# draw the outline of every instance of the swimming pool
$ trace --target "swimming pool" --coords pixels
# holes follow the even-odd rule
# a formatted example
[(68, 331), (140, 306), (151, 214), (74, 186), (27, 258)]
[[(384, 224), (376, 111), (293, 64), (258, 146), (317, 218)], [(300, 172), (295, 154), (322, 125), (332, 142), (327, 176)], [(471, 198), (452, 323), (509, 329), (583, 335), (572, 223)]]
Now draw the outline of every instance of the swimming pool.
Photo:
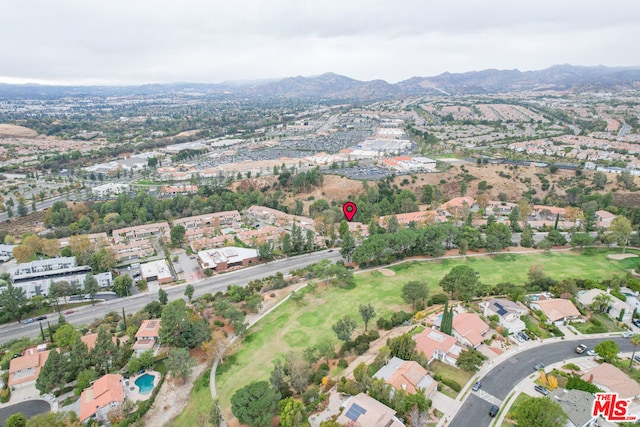
[(146, 394), (150, 393), (154, 386), (154, 382), (155, 376), (148, 374), (144, 374), (135, 380), (135, 384), (139, 389), (140, 394)]

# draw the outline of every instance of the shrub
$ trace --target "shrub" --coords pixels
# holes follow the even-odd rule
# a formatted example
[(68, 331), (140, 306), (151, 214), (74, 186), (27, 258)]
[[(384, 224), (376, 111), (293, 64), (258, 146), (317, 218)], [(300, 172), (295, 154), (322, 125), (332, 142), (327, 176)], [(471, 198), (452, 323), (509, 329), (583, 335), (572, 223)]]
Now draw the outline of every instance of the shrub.
[(578, 376), (572, 375), (567, 382), (566, 389), (570, 390), (575, 389), (585, 391), (589, 393), (593, 393), (604, 392), (593, 384), (583, 380)]
[(5, 403), (9, 401), (11, 394), (10, 388), (6, 387), (8, 388), (2, 388), (0, 391), (0, 403)]
[(569, 363), (565, 365), (564, 364), (563, 369), (573, 370), (571, 371), (578, 371), (582, 369), (577, 365), (573, 363)]
[(457, 392), (460, 392), (461, 388), (462, 388), (460, 384), (453, 380), (448, 379), (444, 379), (443, 378), (442, 383), (447, 386), (453, 390)]
[(337, 366), (342, 369), (346, 369), (348, 366), (349, 365), (346, 359), (342, 358), (343, 359), (340, 359)]
[(597, 319), (593, 317), (590, 319), (590, 323), (591, 323), (595, 326), (602, 326), (602, 323)]

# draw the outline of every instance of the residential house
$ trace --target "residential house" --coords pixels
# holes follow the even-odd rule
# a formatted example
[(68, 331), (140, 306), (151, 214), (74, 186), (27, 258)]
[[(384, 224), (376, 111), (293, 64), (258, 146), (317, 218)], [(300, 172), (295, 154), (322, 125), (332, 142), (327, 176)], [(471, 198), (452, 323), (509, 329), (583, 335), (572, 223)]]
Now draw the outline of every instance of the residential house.
[(41, 344), (36, 347), (26, 349), (21, 356), (11, 359), (9, 367), (9, 375), (7, 385), (13, 386), (36, 380), (50, 353), (46, 344)]
[(315, 233), (315, 223), (313, 219), (307, 217), (288, 214), (274, 209), (263, 206), (257, 206), (255, 205), (250, 207), (244, 212), (247, 217), (256, 220), (261, 220), (269, 224), (284, 228), (290, 230), (293, 226), (295, 224), (304, 230), (310, 230)]
[(612, 221), (615, 219), (616, 215), (604, 210), (599, 210), (595, 212), (596, 220), (596, 226), (601, 227), (607, 228), (611, 226)]
[(576, 319), (581, 316), (579, 311), (571, 301), (566, 299), (551, 298), (553, 299), (532, 301), (530, 304), (533, 309), (539, 309), (546, 315), (548, 323), (561, 324), (567, 321)]
[(559, 403), (563, 410), (568, 416), (569, 420), (568, 427), (586, 427), (597, 426), (596, 422), (597, 418), (592, 415), (593, 402), (596, 400), (593, 394), (580, 390), (568, 390), (557, 388), (551, 392), (550, 397), (552, 401)]
[(427, 370), (414, 361), (405, 361), (394, 356), (389, 362), (374, 374), (374, 378), (383, 379), (386, 383), (391, 385), (397, 390), (403, 390), (412, 395), (420, 390), (427, 396), (437, 388), (437, 382), (428, 374)]
[(0, 262), (5, 262), (10, 260), (13, 256), (13, 249), (18, 246), (16, 245), (10, 245), (0, 244)]
[(617, 320), (623, 309), (624, 311), (622, 321), (627, 322), (631, 321), (631, 318), (633, 314), (634, 307), (627, 303), (620, 300), (606, 291), (596, 288), (578, 292), (576, 299), (584, 307), (590, 307), (597, 296), (605, 294), (609, 296), (611, 301), (607, 312), (611, 318)]
[(454, 366), (463, 348), (458, 345), (456, 338), (439, 331), (427, 327), (421, 332), (412, 337), (416, 343), (416, 351), (424, 353), (429, 363), (434, 360), (439, 360)]
[(452, 332), (459, 342), (472, 348), (476, 348), (483, 342), (485, 334), (489, 331), (490, 327), (482, 320), (478, 314), (474, 313), (458, 313), (453, 316)]
[(79, 418), (80, 422), (85, 422), (90, 419), (94, 418), (99, 421), (107, 420), (108, 413), (124, 402), (125, 398), (123, 380), (122, 375), (112, 374), (107, 374), (98, 379), (88, 388), (83, 391), (80, 398), (80, 411)]
[(493, 298), (480, 304), (485, 307), (484, 315), (487, 317), (494, 315), (498, 316), (500, 326), (507, 329), (511, 333), (515, 333), (525, 330), (526, 326), (520, 318), (523, 315), (527, 314), (529, 310), (521, 304), (515, 303), (506, 299), (498, 298)]
[(592, 383), (605, 391), (618, 393), (618, 396), (623, 399), (634, 399), (640, 396), (640, 384), (631, 378), (620, 369), (608, 363), (603, 363), (588, 371), (582, 375), (582, 379)]
[(159, 340), (160, 320), (158, 319), (152, 319), (150, 320), (144, 320), (138, 330), (135, 336), (135, 342), (132, 347), (136, 354), (142, 353), (148, 350), (156, 351)]
[[(87, 334), (83, 336), (80, 338), (82, 342), (86, 345), (89, 351), (90, 351), (95, 347), (98, 335), (97, 333), (93, 333), (91, 334)], [(112, 336), (112, 340), (113, 344), (118, 345), (118, 339), (116, 336)], [(122, 339), (127, 337), (123, 337)]]
[(198, 185), (182, 185), (180, 186), (163, 186), (160, 192), (161, 196), (166, 197), (170, 197), (178, 195), (183, 195), (194, 194), (198, 192)]
[(155, 223), (113, 230), (112, 235), (115, 244), (127, 241), (146, 239), (157, 237), (159, 237), (164, 240), (168, 240), (170, 231), (170, 225), (166, 222), (158, 222), (160, 223)]
[(458, 216), (462, 214), (464, 209), (471, 209), (475, 205), (475, 201), (472, 197), (466, 196), (464, 197), (456, 197), (441, 205), (436, 209), (441, 213), (445, 215)]
[(341, 425), (348, 425), (352, 424), (369, 427), (402, 427), (406, 426), (395, 416), (396, 411), (392, 409), (363, 393), (351, 397), (344, 403), (344, 409), (336, 421)]

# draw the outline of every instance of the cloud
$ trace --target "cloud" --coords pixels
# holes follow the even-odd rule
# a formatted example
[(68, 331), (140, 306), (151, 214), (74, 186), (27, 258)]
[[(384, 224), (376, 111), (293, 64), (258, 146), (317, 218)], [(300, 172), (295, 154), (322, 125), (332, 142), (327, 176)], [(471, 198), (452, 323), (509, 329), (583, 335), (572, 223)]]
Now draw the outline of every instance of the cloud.
[(9, 1), (0, 6), (0, 74), (4, 79), (66, 82), (137, 83), (183, 81), (214, 82), (242, 78), (247, 79), (319, 74), (332, 71), (360, 79), (381, 78), (392, 82), (413, 76), (488, 68), (538, 69), (557, 63), (621, 65), (638, 65), (635, 42), (640, 38), (640, 10), (633, 1), (520, 1), (488, 0), (484, 2), (404, 0), (377, 2), (350, 0), (314, 2), (301, 0), (175, 1), (159, 0), (113, 1)]

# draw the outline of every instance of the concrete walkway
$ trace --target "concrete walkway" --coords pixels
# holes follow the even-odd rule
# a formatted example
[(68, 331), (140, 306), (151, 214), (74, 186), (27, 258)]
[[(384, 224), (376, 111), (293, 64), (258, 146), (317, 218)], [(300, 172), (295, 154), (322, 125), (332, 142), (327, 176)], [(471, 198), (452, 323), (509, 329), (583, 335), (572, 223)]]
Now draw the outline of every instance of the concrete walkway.
[(329, 419), (333, 416), (339, 414), (340, 408), (344, 406), (345, 402), (348, 400), (349, 396), (343, 396), (337, 392), (337, 387), (335, 386), (330, 390), (329, 403), (326, 409), (318, 414), (314, 415), (309, 418), (312, 427), (319, 427), (321, 422)]

